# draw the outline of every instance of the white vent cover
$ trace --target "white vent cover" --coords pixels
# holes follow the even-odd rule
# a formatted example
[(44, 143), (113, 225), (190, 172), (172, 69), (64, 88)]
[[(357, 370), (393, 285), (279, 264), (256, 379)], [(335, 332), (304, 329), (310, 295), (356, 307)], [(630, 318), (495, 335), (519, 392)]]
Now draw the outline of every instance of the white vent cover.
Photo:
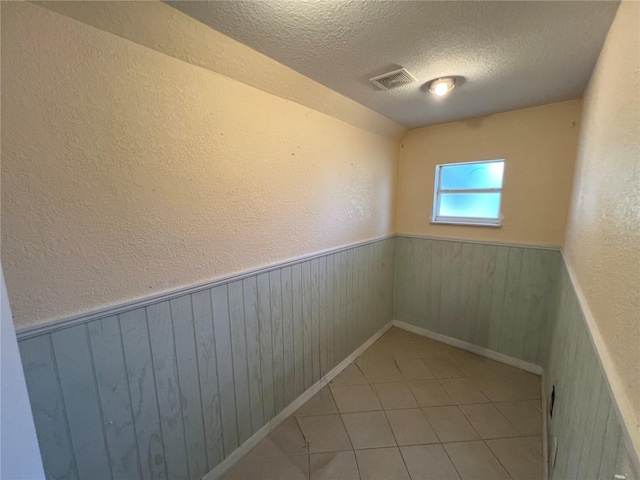
[(417, 81), (406, 69), (402, 68), (391, 72), (371, 78), (370, 81), (380, 89), (383, 90), (388, 90), (393, 88), (400, 87)]

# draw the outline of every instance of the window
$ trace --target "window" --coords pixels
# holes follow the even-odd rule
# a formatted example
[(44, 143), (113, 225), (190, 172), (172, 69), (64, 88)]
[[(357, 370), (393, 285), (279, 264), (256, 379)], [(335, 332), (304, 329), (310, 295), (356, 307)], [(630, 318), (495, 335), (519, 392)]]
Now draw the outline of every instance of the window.
[(432, 222), (437, 223), (476, 225), (489, 226), (500, 226), (501, 222), (500, 210), (503, 180), (504, 160), (485, 161), (437, 165), (435, 173), (434, 204)]

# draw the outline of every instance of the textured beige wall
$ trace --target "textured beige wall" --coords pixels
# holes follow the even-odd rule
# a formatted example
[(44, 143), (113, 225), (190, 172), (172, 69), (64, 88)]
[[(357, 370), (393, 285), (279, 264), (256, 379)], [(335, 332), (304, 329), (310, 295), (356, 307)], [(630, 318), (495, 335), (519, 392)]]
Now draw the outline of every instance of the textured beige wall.
[[(399, 233), (533, 245), (561, 245), (563, 241), (569, 202), (581, 111), (581, 99), (508, 112), (474, 119), (411, 130), (401, 142), (399, 175), (397, 229)], [(434, 167), (439, 164), (505, 158), (502, 210), (504, 217), (501, 228), (458, 226), (429, 223), (433, 207)]]
[(184, 62), (30, 3), (2, 3), (2, 262), (17, 327), (33, 325), (298, 256), (393, 233), (398, 141), (363, 130), (327, 115)]
[(612, 359), (614, 383), (619, 383), (626, 398), (619, 399), (623, 409), (629, 400), (628, 410), (635, 413), (635, 422), (630, 426), (634, 431), (636, 448), (640, 448), (640, 32), (640, 2), (624, 1), (620, 6), (585, 94), (581, 131), (572, 200), (564, 249), (569, 264), (591, 312), (597, 330), (605, 344), (604, 360)]
[(276, 61), (216, 31), (158, 0), (142, 1), (47, 1), (38, 4), (83, 22), (192, 64), (200, 66), (281, 97), (330, 115), (371, 132), (399, 139), (407, 132), (406, 128)]

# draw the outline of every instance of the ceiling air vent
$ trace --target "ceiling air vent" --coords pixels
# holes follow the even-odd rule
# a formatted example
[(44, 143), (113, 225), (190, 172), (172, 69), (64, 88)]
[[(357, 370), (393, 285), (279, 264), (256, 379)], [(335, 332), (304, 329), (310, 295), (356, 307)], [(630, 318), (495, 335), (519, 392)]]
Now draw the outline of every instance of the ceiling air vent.
[(371, 78), (370, 81), (380, 89), (383, 90), (387, 90), (403, 86), (417, 81), (406, 69), (402, 68), (391, 72)]

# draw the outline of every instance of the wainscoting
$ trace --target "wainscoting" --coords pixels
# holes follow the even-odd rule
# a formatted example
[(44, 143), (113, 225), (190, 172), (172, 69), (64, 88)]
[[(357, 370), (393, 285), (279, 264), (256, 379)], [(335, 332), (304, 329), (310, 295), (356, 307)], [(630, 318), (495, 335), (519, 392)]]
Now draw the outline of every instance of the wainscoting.
[(540, 365), (547, 354), (547, 329), (556, 287), (561, 255), (559, 250), (409, 237), (399, 236), (397, 240), (397, 262), (394, 315), (397, 320), (535, 364)]
[[(553, 419), (546, 413), (551, 479), (612, 479), (614, 474), (627, 474), (627, 480), (639, 478), (633, 467), (636, 457), (629, 445), (566, 267), (559, 250), (410, 237), (400, 235), (303, 259), (111, 311), (19, 333), (21, 352), (47, 479), (144, 478), (197, 479), (213, 469), (266, 424), (393, 319), (462, 342), (544, 368), (544, 389), (547, 399), (554, 385), (556, 394)], [(554, 437), (557, 441), (557, 455), (553, 458)]]
[[(595, 349), (591, 341), (584, 316), (561, 254), (558, 250), (398, 236), (394, 319), (434, 332), (544, 367), (544, 390), (547, 401), (554, 385), (556, 396), (553, 418), (547, 416), (550, 474), (551, 480), (580, 479), (584, 480), (613, 479), (613, 474), (627, 474), (627, 480), (640, 478), (634, 468), (627, 440)], [(557, 439), (557, 457), (553, 462), (554, 437)]]
[[(548, 396), (555, 385), (556, 398), (552, 418), (547, 415), (548, 444), (553, 448), (555, 436), (558, 445), (555, 466), (551, 470), (550, 478), (555, 480), (574, 479), (613, 479), (615, 474), (626, 475), (627, 480), (640, 478), (632, 465), (624, 432), (600, 363), (589, 334), (586, 321), (564, 262), (559, 273), (558, 290), (550, 334), (550, 353), (544, 360), (544, 389)], [(554, 461), (550, 456), (550, 465)]]
[(152, 478), (198, 479), (207, 473), (277, 414), (392, 319), (396, 238), (388, 238), (232, 279), (114, 315), (57, 325), (20, 335), (21, 353), (46, 475), (51, 479)]

